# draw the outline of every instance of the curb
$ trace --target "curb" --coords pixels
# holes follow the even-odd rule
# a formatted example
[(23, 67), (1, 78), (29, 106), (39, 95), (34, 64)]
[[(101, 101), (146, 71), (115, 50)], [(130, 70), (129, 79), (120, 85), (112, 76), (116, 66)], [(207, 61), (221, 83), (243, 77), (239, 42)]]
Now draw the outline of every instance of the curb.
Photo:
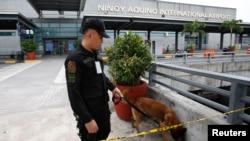
[(4, 64), (15, 64), (17, 62), (14, 60), (8, 60), (4, 61)]
[(38, 61), (39, 60), (24, 60), (24, 63), (30, 63)]
[(39, 60), (26, 60), (19, 62), (15, 60), (2, 60), (1, 62), (0, 60), (0, 64), (10, 64), (23, 63), (30, 63), (38, 61)]

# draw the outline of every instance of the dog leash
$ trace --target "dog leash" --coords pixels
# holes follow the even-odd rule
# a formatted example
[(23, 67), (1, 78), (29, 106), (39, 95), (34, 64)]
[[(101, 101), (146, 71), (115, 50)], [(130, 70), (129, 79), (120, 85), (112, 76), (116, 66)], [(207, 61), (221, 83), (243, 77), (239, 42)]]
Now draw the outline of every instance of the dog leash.
[[(112, 98), (112, 100), (115, 105), (119, 104), (119, 102), (123, 99), (132, 107), (142, 114), (147, 118), (153, 121), (159, 126), (160, 124), (157, 120), (153, 119), (153, 118), (142, 111), (132, 103), (126, 98), (124, 97), (119, 96), (121, 95), (115, 94)], [(117, 101), (114, 99), (119, 99)]]

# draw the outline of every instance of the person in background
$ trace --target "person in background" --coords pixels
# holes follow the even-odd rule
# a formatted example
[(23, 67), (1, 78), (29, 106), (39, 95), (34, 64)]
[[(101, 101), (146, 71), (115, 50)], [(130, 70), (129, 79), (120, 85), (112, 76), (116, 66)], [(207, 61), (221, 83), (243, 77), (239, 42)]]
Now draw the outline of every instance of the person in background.
[(72, 109), (77, 121), (77, 126), (79, 129), (79, 134), (78, 134), (82, 141), (92, 141), (103, 140), (107, 138), (109, 134), (111, 129), (110, 120), (110, 114), (111, 114), (108, 103), (109, 99), (108, 90), (112, 91), (113, 97), (122, 97), (120, 90), (108, 79), (104, 73), (104, 64), (101, 58), (98, 53), (98, 50), (101, 46), (103, 42), (103, 38), (110, 38), (105, 31), (105, 27), (103, 21), (97, 18), (90, 18), (83, 22), (81, 31), (83, 35), (81, 43), (75, 50), (73, 53), (69, 54), (65, 60), (65, 70), (67, 85), (67, 90), (70, 103)]

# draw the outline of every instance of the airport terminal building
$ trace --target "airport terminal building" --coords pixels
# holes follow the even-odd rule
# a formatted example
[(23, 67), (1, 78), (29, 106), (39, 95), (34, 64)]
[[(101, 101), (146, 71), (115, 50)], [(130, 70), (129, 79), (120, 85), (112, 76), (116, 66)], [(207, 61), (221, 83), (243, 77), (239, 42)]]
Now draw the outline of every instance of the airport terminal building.
[[(221, 50), (229, 45), (230, 33), (223, 33), (219, 30), (219, 26), (225, 21), (234, 19), (238, 20), (236, 16), (237, 9), (233, 8), (208, 6), (202, 5), (197, 5), (182, 3), (177, 3), (158, 0), (135, 0), (131, 1), (119, 0), (51, 0), (9, 0), (0, 3), (0, 53), (16, 52), (21, 50), (20, 42), (25, 39), (34, 38), (39, 45), (39, 47), (36, 52), (41, 55), (57, 55), (66, 54), (74, 49), (73, 43), (77, 39), (81, 39), (82, 34), (79, 32), (83, 21), (90, 17), (97, 17), (102, 19), (105, 23), (106, 28), (111, 38), (104, 39), (103, 48), (112, 45), (116, 37), (124, 35), (129, 30), (138, 33), (146, 42), (150, 43), (150, 47), (153, 54), (162, 54), (162, 49), (167, 48), (171, 51), (184, 50), (185, 46), (189, 44), (189, 34), (182, 34), (183, 27), (185, 23), (197, 20), (206, 24), (205, 32), (206, 36), (197, 35), (195, 39), (196, 49), (200, 50), (211, 49)], [(244, 30), (241, 34), (233, 34), (234, 43), (238, 44), (238, 48), (245, 49), (250, 42), (250, 23), (240, 23)]]

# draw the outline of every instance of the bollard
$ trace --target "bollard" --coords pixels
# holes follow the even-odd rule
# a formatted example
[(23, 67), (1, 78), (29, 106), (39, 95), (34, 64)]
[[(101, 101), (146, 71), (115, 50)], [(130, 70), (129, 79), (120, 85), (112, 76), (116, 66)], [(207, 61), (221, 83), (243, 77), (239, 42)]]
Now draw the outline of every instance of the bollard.
[(247, 50), (247, 54), (250, 54), (250, 45)]

